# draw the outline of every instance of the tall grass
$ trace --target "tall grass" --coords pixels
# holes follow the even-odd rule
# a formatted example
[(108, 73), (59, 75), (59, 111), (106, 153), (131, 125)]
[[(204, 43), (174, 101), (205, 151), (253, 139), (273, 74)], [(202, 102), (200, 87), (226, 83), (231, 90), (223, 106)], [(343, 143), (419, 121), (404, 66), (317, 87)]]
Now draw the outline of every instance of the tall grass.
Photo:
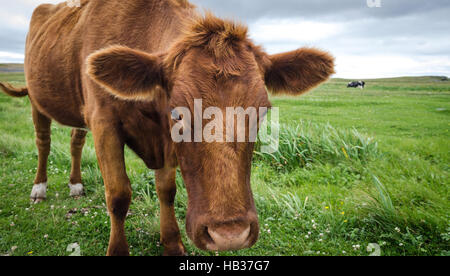
[(324, 125), (301, 121), (297, 126), (281, 125), (280, 132), (279, 149), (274, 153), (266, 153), (261, 151), (262, 144), (259, 140), (256, 147), (256, 155), (255, 159), (271, 165), (277, 169), (288, 171), (300, 167), (307, 167), (313, 163), (317, 163), (321, 164), (328, 163), (336, 163), (348, 161), (358, 161), (365, 162), (372, 158), (379, 156), (378, 145), (373, 139), (360, 134), (356, 129), (344, 130), (339, 130), (328, 124)]
[(375, 190), (371, 190), (366, 196), (365, 204), (362, 205), (362, 211), (368, 215), (368, 217), (380, 227), (388, 229), (392, 229), (397, 226), (398, 226), (401, 221), (401, 217), (395, 208), (390, 195), (385, 186), (376, 176), (372, 175), (372, 177)]

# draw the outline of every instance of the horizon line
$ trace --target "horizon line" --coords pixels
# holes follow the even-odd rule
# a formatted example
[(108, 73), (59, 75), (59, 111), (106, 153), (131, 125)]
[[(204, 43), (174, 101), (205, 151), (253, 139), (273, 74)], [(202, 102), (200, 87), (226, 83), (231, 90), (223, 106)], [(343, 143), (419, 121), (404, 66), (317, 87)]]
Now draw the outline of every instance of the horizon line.
[[(369, 77), (350, 77), (336, 76), (329, 78), (331, 79), (335, 79), (352, 80), (356, 79), (361, 80), (367, 80), (386, 79), (407, 78), (432, 77), (440, 77), (440, 78), (444, 77), (448, 79), (450, 78), (450, 75), (440, 74), (438, 73), (434, 74), (430, 74), (424, 73), (426, 74), (407, 75), (389, 76)], [(24, 63), (12, 62), (0, 62), (0, 65), (13, 65), (24, 66)], [(22, 73), (20, 72), (4, 72), (0, 71), (0, 73), (4, 74), (7, 73)]]

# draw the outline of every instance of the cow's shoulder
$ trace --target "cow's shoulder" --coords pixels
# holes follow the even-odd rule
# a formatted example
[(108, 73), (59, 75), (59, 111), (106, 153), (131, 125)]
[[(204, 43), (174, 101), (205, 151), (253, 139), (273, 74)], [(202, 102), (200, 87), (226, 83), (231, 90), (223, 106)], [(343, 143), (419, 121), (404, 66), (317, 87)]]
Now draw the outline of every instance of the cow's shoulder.
[(65, 2), (56, 5), (50, 4), (43, 4), (38, 6), (34, 11), (31, 19), (28, 37), (28, 46), (33, 48), (35, 46), (42, 48), (56, 44), (59, 39), (70, 39), (76, 32), (72, 30), (83, 21), (79, 20), (87, 9), (89, 1), (87, 0), (80, 0), (80, 7), (74, 7), (70, 6)]
[(80, 0), (79, 6), (69, 6), (68, 2), (64, 2), (57, 4), (42, 4), (37, 7), (34, 11), (31, 19), (31, 23), (30, 29), (42, 27), (46, 22), (60, 22), (68, 24), (72, 22), (71, 18), (77, 19), (80, 17), (76, 15), (80, 15), (85, 8), (91, 2), (88, 0)]
[(41, 25), (45, 22), (54, 14), (59, 10), (63, 8), (61, 4), (57, 5), (49, 4), (41, 4), (34, 10), (31, 21), (31, 26), (36, 25)]

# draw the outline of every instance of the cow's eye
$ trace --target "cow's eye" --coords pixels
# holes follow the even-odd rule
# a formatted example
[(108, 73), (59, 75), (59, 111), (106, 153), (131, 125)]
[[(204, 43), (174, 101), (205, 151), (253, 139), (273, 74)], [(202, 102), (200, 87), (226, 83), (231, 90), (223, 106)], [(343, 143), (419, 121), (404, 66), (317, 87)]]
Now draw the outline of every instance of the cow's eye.
[(181, 121), (182, 119), (182, 117), (176, 109), (174, 109), (173, 111), (172, 109), (171, 116), (172, 120), (177, 121)]

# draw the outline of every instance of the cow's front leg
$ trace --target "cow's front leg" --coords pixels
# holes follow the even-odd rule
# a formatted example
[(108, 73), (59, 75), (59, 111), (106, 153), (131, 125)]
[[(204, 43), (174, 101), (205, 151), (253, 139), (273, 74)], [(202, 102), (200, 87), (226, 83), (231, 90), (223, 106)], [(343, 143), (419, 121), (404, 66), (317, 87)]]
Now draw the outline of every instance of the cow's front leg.
[(182, 242), (179, 227), (175, 216), (174, 203), (176, 192), (176, 184), (175, 180), (176, 174), (176, 169), (172, 168), (164, 168), (156, 171), (156, 183), (157, 191), (160, 203), (160, 214), (161, 242), (164, 247), (164, 251), (163, 255), (168, 256), (182, 256), (186, 254), (185, 248)]
[(124, 157), (124, 142), (116, 128), (104, 121), (93, 124), (92, 131), (94, 139), (97, 156), (104, 182), (107, 206), (110, 215), (111, 227), (109, 245), (107, 253), (108, 256), (125, 256), (129, 255), (129, 249), (125, 234), (124, 224), (128, 211), (132, 195), (130, 182), (126, 172)]

